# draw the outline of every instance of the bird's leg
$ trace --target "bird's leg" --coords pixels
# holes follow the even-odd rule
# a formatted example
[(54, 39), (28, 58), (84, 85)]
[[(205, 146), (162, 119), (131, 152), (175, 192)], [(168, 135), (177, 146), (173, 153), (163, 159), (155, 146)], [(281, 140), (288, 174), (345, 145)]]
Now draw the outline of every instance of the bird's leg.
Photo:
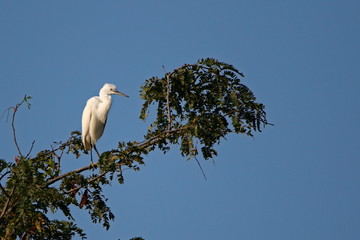
[(99, 158), (100, 158), (100, 155), (97, 149), (95, 143), (94, 145), (94, 149), (96, 152)]
[(93, 165), (93, 160), (92, 153), (92, 149), (90, 149), (90, 155), (91, 165)]

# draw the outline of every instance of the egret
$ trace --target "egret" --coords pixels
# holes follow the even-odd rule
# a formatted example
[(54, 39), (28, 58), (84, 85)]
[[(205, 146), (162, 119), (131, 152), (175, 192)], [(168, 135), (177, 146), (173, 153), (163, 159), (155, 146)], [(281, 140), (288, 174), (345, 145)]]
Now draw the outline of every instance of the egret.
[[(129, 97), (125, 94), (119, 92), (114, 84), (110, 84), (106, 83), (101, 89), (99, 93), (99, 96), (95, 96), (89, 99), (87, 102), (82, 115), (82, 141), (85, 149), (90, 151), (93, 147), (99, 156), (99, 154), (96, 148), (95, 144), (103, 134), (107, 119), (108, 113), (110, 109), (112, 102), (111, 95), (116, 94), (127, 97)], [(92, 155), (91, 158), (92, 161)]]

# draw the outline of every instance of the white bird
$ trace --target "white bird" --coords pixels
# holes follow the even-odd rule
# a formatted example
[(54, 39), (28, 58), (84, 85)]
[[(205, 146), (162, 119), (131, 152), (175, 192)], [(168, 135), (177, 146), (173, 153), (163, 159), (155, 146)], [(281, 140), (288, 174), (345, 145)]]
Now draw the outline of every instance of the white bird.
[(129, 96), (117, 91), (116, 85), (106, 83), (101, 89), (98, 96), (93, 97), (88, 100), (83, 112), (82, 117), (82, 141), (85, 149), (90, 151), (93, 147), (99, 156), (99, 154), (96, 148), (95, 144), (103, 134), (107, 119), (108, 113), (110, 109), (112, 102), (111, 95), (116, 94), (127, 97)]

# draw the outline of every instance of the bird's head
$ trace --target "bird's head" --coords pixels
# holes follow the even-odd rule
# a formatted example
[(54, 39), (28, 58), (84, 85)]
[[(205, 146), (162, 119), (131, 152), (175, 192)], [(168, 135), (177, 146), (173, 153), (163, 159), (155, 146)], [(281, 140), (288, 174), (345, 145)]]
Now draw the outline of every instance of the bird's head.
[(125, 94), (118, 91), (117, 92), (117, 88), (116, 85), (112, 84), (106, 83), (100, 91), (100, 95), (110, 95), (115, 94), (127, 97), (129, 97), (129, 96)]

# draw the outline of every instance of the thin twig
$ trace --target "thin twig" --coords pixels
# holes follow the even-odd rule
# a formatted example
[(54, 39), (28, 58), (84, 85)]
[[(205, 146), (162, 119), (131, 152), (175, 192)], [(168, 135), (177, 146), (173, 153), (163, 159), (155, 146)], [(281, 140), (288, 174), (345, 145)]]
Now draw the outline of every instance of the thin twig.
[(22, 101), (19, 105), (18, 103), (14, 108), (13, 106), (12, 122), (11, 124), (12, 128), (13, 135), (14, 141), (15, 144), (17, 149), (20, 156), (23, 156), (20, 149), (18, 144), (17, 141), (15, 127), (14, 123), (15, 119), (15, 117), (18, 107), (21, 105)]
[(167, 110), (168, 126), (168, 130), (171, 130), (172, 121), (171, 116), (171, 112), (169, 99), (170, 91), (170, 80), (168, 72), (167, 74), (165, 68), (163, 65), (163, 70), (164, 68), (167, 83), (166, 90), (166, 102)]
[[(108, 171), (106, 171), (93, 178), (88, 180), (87, 184), (88, 182), (88, 184), (100, 178), (108, 173)], [(68, 193), (70, 193), (74, 191), (77, 191), (82, 188), (86, 186), (80, 186), (75, 188), (74, 188), (64, 193), (70, 194)]]
[[(88, 183), (90, 183), (94, 181), (107, 174), (110, 171), (106, 171), (97, 176), (93, 178), (88, 180)], [(78, 191), (80, 189), (84, 187), (87, 187), (85, 186), (81, 186), (77, 187), (67, 191), (68, 192), (64, 192), (68, 194), (74, 191)], [(128, 168), (121, 170), (121, 166), (120, 168), (120, 172), (123, 173), (123, 171), (130, 169), (132, 168)]]
[(62, 148), (64, 148), (72, 144), (70, 143), (72, 142), (68, 141), (64, 143), (63, 143), (60, 145), (58, 146), (60, 147), (53, 149), (53, 147), (51, 151), (47, 150), (46, 154), (56, 154), (54, 153)]
[(1, 179), (12, 171), (10, 170), (9, 170), (3, 174), (0, 178), (0, 181), (3, 180)]
[(9, 204), (14, 193), (16, 188), (16, 185), (15, 185), (12, 190), (6, 202), (6, 203), (3, 208), (2, 212), (0, 216), (0, 218), (1, 220), (4, 216), (6, 212), (8, 207), (9, 207)]
[(150, 145), (157, 141), (162, 135), (167, 135), (167, 134), (179, 131), (185, 130), (190, 127), (189, 126), (185, 126), (183, 127), (166, 131), (162, 132), (159, 134), (141, 142), (138, 145), (138, 147), (145, 147)]
[[(56, 157), (57, 161), (58, 161), (58, 165), (57, 165), (56, 169), (53, 170), (55, 171), (59, 171), (61, 168), (61, 159), (64, 152), (64, 147), (63, 149), (59, 148), (56, 150), (54, 150), (53, 146), (51, 146), (52, 150), (53, 151), (49, 151), (49, 154), (51, 154)], [(58, 150), (61, 149), (61, 152), (59, 156), (56, 152)]]
[(56, 156), (58, 160), (58, 170), (62, 169), (61, 168), (61, 159), (64, 153), (65, 149), (62, 149), (59, 157), (57, 154)]
[(9, 196), (6, 191), (3, 187), (1, 183), (0, 184), (0, 188), (4, 194), (5, 196), (9, 198)]
[[(27, 101), (32, 97), (27, 97), (26, 94), (22, 101), (15, 106), (16, 107), (10, 107), (13, 109), (12, 120), (11, 124), (12, 128), (13, 135), (14, 141), (15, 144), (17, 149), (20, 156), (23, 156), (21, 152), (20, 148), (17, 141), (15, 127), (15, 116), (18, 109), (24, 102), (27, 102), (28, 106), (29, 109), (30, 107), (30, 103)], [(32, 147), (31, 148), (32, 150)]]
[(8, 121), (9, 113), (12, 108), (13, 107), (7, 107), (9, 108), (5, 109), (3, 113), (1, 114), (0, 119), (2, 119), (2, 118), (5, 114), (6, 113), (7, 113), (6, 122)]
[(26, 156), (24, 157), (27, 158), (28, 158), (30, 154), (31, 153), (35, 143), (35, 141), (34, 139), (29, 150)]
[(204, 172), (200, 163), (196, 157), (195, 155), (194, 157), (203, 175), (205, 179), (206, 181), (207, 179), (207, 178)]

